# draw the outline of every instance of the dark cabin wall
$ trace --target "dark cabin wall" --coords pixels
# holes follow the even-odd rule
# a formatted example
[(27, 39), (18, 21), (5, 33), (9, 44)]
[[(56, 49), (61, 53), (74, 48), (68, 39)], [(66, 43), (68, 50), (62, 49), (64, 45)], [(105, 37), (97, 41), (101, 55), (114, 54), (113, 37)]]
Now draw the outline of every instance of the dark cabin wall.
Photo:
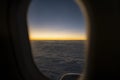
[(1, 46), (0, 55), (1, 53), (0, 58), (0, 76), (1, 80), (6, 80), (10, 79), (21, 80), (21, 78), (18, 72), (15, 60), (14, 57), (16, 56), (14, 56), (12, 47), (11, 38), (9, 34), (9, 31), (8, 26), (9, 26), (8, 19), (8, 14), (9, 14), (8, 10), (8, 6), (9, 2), (6, 0), (1, 0), (0, 3), (0, 41), (1, 45), (0, 43)]
[(90, 9), (90, 15), (89, 13), (90, 19), (90, 23), (91, 21), (90, 28), (89, 27), (90, 31), (89, 37), (90, 39), (89, 44), (87, 65), (86, 74), (86, 78), (89, 78), (86, 80), (109, 80), (120, 79), (120, 53), (120, 36), (119, 38), (120, 32), (120, 23), (119, 25), (120, 17), (120, 8), (118, 0), (85, 0), (86, 4), (89, 3), (88, 9)]

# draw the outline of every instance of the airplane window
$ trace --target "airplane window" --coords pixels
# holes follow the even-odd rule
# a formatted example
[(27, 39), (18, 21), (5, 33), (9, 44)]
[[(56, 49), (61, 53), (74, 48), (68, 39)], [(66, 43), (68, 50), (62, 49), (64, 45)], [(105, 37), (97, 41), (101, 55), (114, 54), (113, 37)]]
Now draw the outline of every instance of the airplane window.
[(59, 80), (61, 76), (65, 75), (66, 74), (82, 74), (83, 69), (84, 65), (85, 55), (84, 57), (86, 47), (85, 46), (87, 38), (86, 37), (86, 30), (84, 17), (82, 12), (80, 8), (77, 4), (75, 0), (32, 0), (30, 5), (29, 7), (28, 16), (29, 38), (31, 45), (32, 53), (34, 61), (39, 70), (47, 77), (48, 77), (53, 80)]

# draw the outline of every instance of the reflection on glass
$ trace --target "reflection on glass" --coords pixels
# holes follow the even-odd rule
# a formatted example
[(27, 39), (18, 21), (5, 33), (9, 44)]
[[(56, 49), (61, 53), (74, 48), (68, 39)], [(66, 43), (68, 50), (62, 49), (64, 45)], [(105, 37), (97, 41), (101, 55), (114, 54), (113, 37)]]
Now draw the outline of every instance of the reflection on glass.
[(75, 0), (32, 0), (32, 1), (29, 8), (28, 17), (29, 32), (29, 36), (31, 44), (32, 50), (32, 54), (34, 58), (35, 63), (39, 70), (45, 75), (53, 80), (57, 80), (63, 75), (67, 73), (79, 73), (79, 75), (82, 71), (84, 63), (84, 55), (86, 38), (86, 34), (85, 23), (83, 15), (78, 6), (75, 2)]

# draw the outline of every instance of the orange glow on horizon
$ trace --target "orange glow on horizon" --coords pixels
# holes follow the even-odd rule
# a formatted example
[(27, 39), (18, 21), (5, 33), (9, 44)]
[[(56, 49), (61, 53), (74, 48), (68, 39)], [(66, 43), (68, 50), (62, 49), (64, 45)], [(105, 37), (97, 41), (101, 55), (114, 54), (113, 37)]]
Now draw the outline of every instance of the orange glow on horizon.
[(33, 40), (87, 40), (86, 37), (80, 37), (76, 38), (72, 37), (74, 38), (70, 37), (62, 37), (64, 38), (60, 37), (55, 38), (57, 37), (50, 37), (52, 38), (46, 37), (43, 38), (39, 37), (31, 37), (28, 39)]
[(29, 39), (32, 40), (86, 40), (87, 39), (85, 34), (80, 33), (76, 33), (61, 31), (53, 31), (55, 30), (51, 31), (45, 30), (39, 30), (41, 29), (36, 30), (30, 29), (29, 32)]
[(64, 38), (62, 39), (58, 38), (60, 39), (56, 38), (58, 39), (54, 38), (49, 39), (51, 38), (30, 38), (30, 40), (85, 40), (87, 39), (82, 39), (76, 38), (78, 39), (72, 38)]

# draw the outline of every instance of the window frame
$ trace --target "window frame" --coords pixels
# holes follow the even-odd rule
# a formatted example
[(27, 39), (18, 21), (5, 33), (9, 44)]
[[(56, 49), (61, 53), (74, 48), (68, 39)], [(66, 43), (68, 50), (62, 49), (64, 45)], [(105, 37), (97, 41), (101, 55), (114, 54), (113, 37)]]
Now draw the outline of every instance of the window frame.
[[(120, 63), (117, 61), (119, 61), (119, 57), (120, 55), (116, 53), (114, 53), (114, 51), (120, 52), (119, 46), (120, 42), (119, 33), (118, 35), (120, 29), (119, 26), (120, 25), (118, 21), (119, 21), (119, 14), (118, 9), (119, 11), (118, 1), (116, 0), (109, 0), (109, 2), (104, 0), (105, 1), (97, 0), (81, 0), (85, 6), (89, 19), (88, 34), (89, 32), (88, 38), (88, 42), (87, 46), (88, 46), (86, 53), (87, 53), (86, 64), (82, 79), (85, 80), (85, 79), (90, 80), (102, 80), (100, 79), (109, 80), (114, 80), (115, 78), (120, 79), (119, 73), (120, 69), (119, 71)], [(6, 63), (10, 65), (8, 67), (11, 69), (9, 73), (9, 75), (11, 74), (15, 79), (14, 75), (17, 74), (17, 78), (19, 78), (19, 80), (49, 80), (49, 78), (45, 77), (37, 68), (34, 63), (32, 58), (30, 44), (28, 36), (27, 26), (26, 17), (29, 4), (30, 0), (12, 0), (5, 3), (6, 7), (3, 5), (4, 6), (6, 11), (3, 12), (8, 13), (3, 16), (7, 15), (7, 17), (5, 17), (7, 20), (2, 19), (5, 23), (3, 27), (2, 25), (1, 33), (3, 33), (2, 37), (5, 41), (3, 41), (4, 43), (7, 39), (9, 43), (10, 44), (3, 44), (6, 45), (10, 52), (6, 52), (8, 56), (9, 63)], [(116, 44), (114, 44), (115, 41), (119, 42)], [(115, 39), (113, 35), (115, 35), (117, 36)], [(113, 29), (113, 25), (115, 30), (114, 32)], [(104, 25), (101, 25), (101, 23), (104, 23)], [(111, 46), (109, 46), (109, 43), (111, 43)], [(110, 63), (107, 62), (111, 61), (111, 66)], [(109, 19), (110, 16), (112, 20)], [(102, 30), (103, 26), (105, 28)], [(5, 31), (3, 32), (2, 30), (4, 29)], [(97, 62), (103, 62), (101, 63), (97, 64), (99, 63)], [(112, 30), (114, 33), (111, 33)], [(113, 46), (117, 46), (116, 48)], [(102, 57), (102, 61), (100, 61), (101, 59)], [(112, 34), (111, 35), (111, 36), (108, 35)], [(102, 45), (103, 43), (104, 45), (104, 46)], [(15, 69), (12, 68), (14, 67)], [(102, 8), (101, 6), (102, 4)], [(103, 34), (104, 32), (104, 36)], [(107, 57), (107, 61), (106, 59)]]
[(14, 52), (14, 56), (17, 68), (20, 75), (23, 79), (28, 80), (51, 80), (45, 76), (39, 71), (34, 62), (33, 59), (32, 55), (31, 50), (28, 34), (27, 21), (27, 15), (28, 9), (30, 2), (30, 0), (11, 0), (13, 1), (9, 2), (9, 16), (8, 14), (9, 22), (9, 34), (11, 37), (11, 41), (13, 45), (12, 45)]

